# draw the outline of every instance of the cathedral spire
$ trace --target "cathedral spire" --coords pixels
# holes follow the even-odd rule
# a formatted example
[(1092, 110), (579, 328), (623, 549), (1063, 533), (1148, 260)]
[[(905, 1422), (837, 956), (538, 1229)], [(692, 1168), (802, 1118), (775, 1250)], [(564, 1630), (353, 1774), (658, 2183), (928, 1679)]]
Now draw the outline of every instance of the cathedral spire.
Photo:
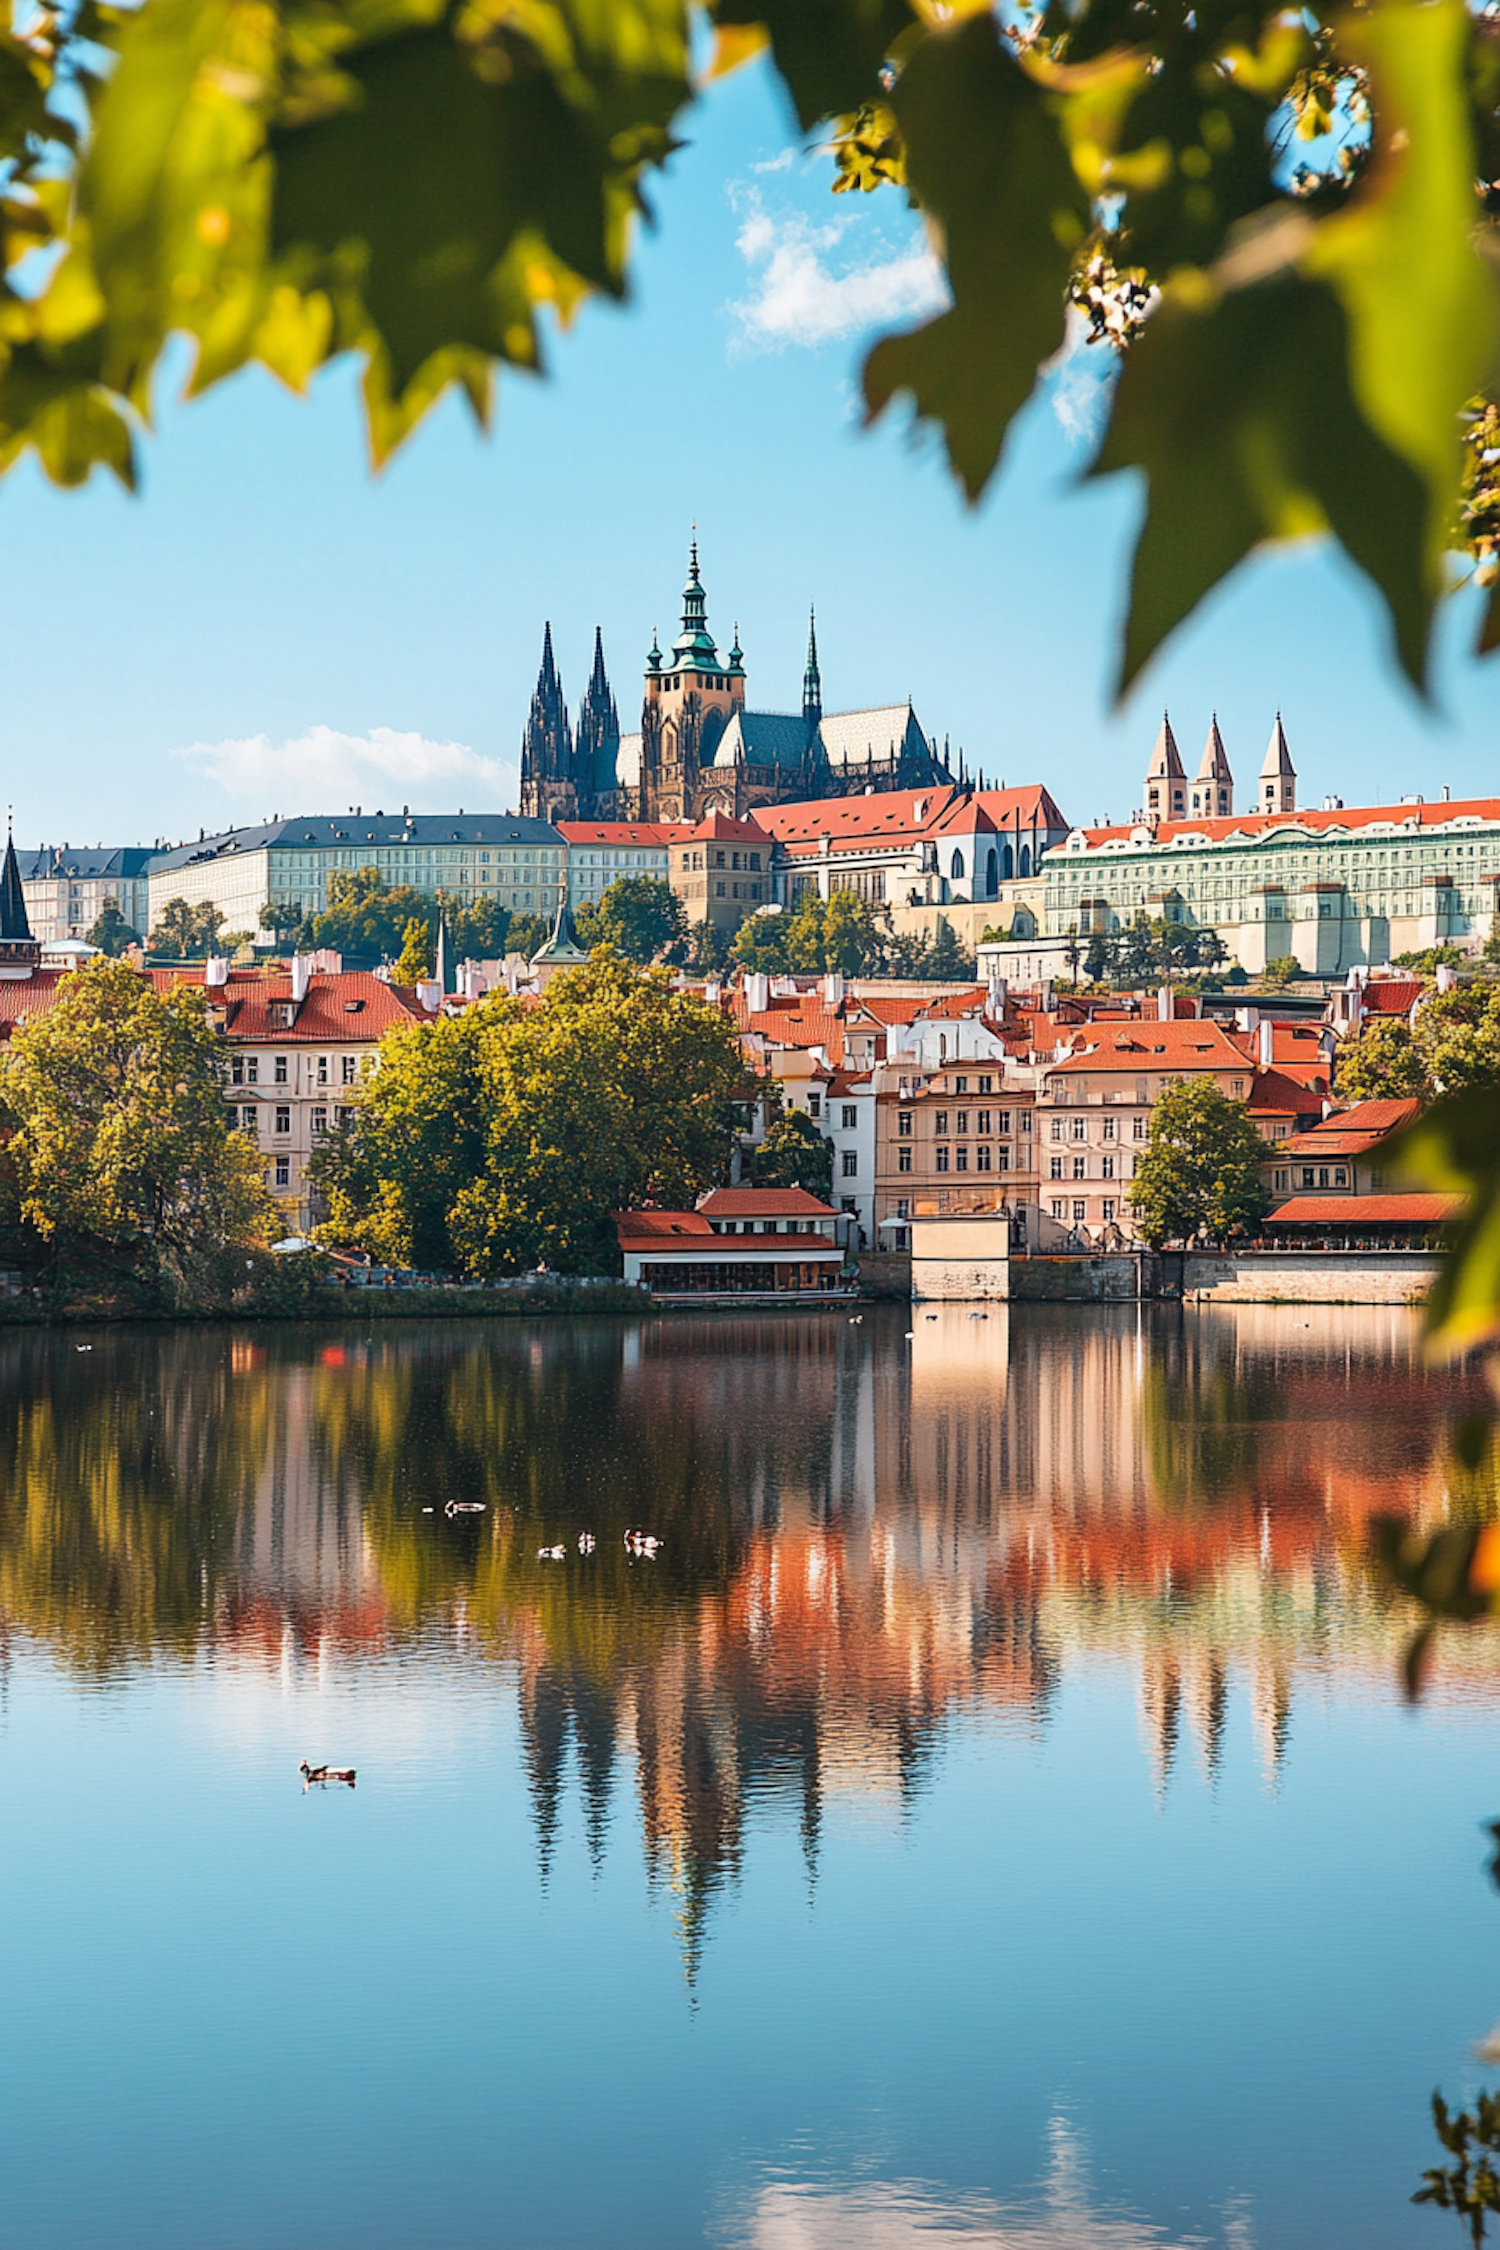
[(521, 756), (522, 810), (531, 817), (551, 818), (551, 803), (544, 785), (571, 785), (572, 735), (560, 678), (555, 661), (549, 621), (545, 626), (542, 659), (523, 738)]
[(618, 761), (620, 730), (617, 707), (609, 685), (602, 646), (602, 629), (597, 627), (592, 673), (580, 710), (575, 741), (575, 760), (581, 817), (595, 817), (581, 812), (585, 800), (612, 795), (618, 785)]
[(822, 718), (822, 690), (815, 629), (815, 610), (810, 607), (809, 640), (803, 687), (803, 716), (810, 737), (817, 730)]

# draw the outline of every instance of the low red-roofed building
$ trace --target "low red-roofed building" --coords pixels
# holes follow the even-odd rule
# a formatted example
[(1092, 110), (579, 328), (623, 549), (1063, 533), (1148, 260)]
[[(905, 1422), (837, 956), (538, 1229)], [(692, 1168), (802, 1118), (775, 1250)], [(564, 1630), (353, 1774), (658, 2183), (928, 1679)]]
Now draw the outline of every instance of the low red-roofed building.
[(691, 1213), (645, 1209), (614, 1214), (625, 1280), (644, 1284), (668, 1299), (771, 1298), (782, 1301), (848, 1296), (851, 1287), (843, 1280), (843, 1250), (835, 1238), (838, 1215), (830, 1205), (803, 1189), (742, 1188), (711, 1191)]
[(1265, 1187), (1272, 1195), (1323, 1204), (1332, 1196), (1355, 1202), (1386, 1192), (1385, 1162), (1382, 1153), (1396, 1134), (1414, 1121), (1421, 1111), (1418, 1100), (1367, 1101), (1331, 1115), (1307, 1131), (1290, 1136), (1277, 1145), (1262, 1174)]
[(1442, 1242), (1445, 1228), (1460, 1214), (1462, 1197), (1443, 1193), (1381, 1193), (1377, 1194), (1300, 1196), (1272, 1210), (1263, 1223), (1266, 1234), (1291, 1245), (1316, 1242), (1355, 1248), (1435, 1247)]

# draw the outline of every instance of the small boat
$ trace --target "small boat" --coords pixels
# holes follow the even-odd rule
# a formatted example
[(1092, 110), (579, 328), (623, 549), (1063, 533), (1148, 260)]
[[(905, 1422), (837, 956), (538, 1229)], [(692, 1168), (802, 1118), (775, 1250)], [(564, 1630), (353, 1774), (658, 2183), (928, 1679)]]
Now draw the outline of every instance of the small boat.
[(450, 1518), (462, 1514), (485, 1512), (486, 1504), (475, 1501), (454, 1501), (447, 1502), (444, 1513)]
[(356, 1769), (335, 1767), (325, 1764), (313, 1768), (304, 1757), (300, 1764), (304, 1791), (311, 1786), (342, 1785), (352, 1788), (356, 1785)]

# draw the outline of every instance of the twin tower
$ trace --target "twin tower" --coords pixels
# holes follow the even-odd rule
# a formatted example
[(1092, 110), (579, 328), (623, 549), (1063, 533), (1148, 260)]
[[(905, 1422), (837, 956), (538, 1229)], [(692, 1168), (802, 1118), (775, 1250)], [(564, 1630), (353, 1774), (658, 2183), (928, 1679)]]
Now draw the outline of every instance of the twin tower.
[[(1212, 719), (1196, 779), (1188, 781), (1168, 717), (1165, 712), (1145, 777), (1143, 809), (1138, 816), (1149, 824), (1196, 818), (1220, 819), (1233, 817), (1233, 779), (1216, 716)], [(1258, 779), (1256, 814), (1290, 814), (1296, 810), (1296, 777), (1279, 712)]]

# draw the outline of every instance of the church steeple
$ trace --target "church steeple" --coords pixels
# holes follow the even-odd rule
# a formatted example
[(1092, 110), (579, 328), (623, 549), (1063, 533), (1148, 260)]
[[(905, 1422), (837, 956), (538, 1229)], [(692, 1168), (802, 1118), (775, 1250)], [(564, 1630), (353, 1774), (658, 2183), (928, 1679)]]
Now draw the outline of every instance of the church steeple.
[(1145, 779), (1145, 819), (1150, 822), (1180, 818), (1186, 812), (1186, 776), (1168, 715), (1164, 712)]
[(40, 947), (31, 930), (12, 834), (8, 827), (7, 844), (0, 879), (0, 977), (12, 980), (29, 976), (40, 962)]
[(810, 608), (809, 640), (803, 687), (803, 716), (810, 740), (822, 721), (822, 691), (815, 630), (815, 611)]
[(608, 682), (602, 646), (602, 630), (597, 627), (592, 673), (580, 710), (576, 738), (575, 760), (580, 798), (612, 794), (619, 784), (617, 771), (620, 731), (617, 707)]
[(674, 645), (670, 668), (695, 672), (716, 671), (719, 667), (717, 647), (707, 626), (706, 593), (700, 577), (697, 544), (695, 538), (691, 544), (689, 576), (683, 594), (682, 629)]
[(1263, 813), (1292, 813), (1296, 806), (1296, 776), (1283, 727), (1281, 715), (1278, 710), (1259, 778), (1258, 810)]
[(538, 679), (522, 741), (521, 757), (522, 811), (531, 817), (550, 818), (560, 790), (571, 789), (573, 750), (572, 734), (560, 678), (555, 662), (549, 620), (544, 629), (544, 643)]
[(1232, 774), (1215, 713), (1206, 740), (1199, 770), (1191, 792), (1191, 810), (1194, 815), (1215, 818), (1226, 818), (1232, 816)]

